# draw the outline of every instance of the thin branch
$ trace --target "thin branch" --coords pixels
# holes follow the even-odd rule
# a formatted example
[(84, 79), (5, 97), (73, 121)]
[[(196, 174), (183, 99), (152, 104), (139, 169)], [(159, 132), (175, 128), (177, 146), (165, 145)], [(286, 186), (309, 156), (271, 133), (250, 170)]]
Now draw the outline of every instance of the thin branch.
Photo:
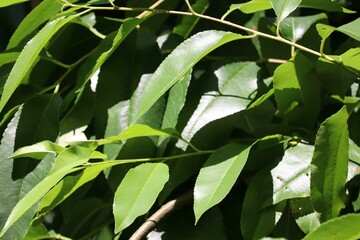
[[(149, 9), (154, 9), (164, 2), (166, 0), (158, 0), (158, 1), (154, 3), (154, 4), (149, 7)], [(147, 16), (148, 14), (152, 12), (153, 11), (145, 11), (143, 12), (136, 17), (139, 18), (140, 18), (140, 19)]]
[(190, 190), (189, 191), (185, 193), (177, 198), (166, 203), (141, 225), (133, 235), (131, 236), (130, 240), (138, 240), (145, 239), (148, 234), (153, 230), (156, 228), (157, 224), (163, 220), (165, 218), (170, 215), (175, 211), (192, 202), (193, 196), (193, 192), (194, 191)]

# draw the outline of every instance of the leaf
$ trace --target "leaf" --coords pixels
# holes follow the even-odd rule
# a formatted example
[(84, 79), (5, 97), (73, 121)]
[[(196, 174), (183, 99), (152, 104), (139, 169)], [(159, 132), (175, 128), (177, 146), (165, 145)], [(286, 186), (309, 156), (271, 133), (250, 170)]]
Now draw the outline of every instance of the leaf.
[(278, 25), (292, 12), (301, 4), (302, 0), (271, 0), (271, 3), (272, 7), (274, 10), (277, 17), (277, 21)]
[(283, 36), (293, 42), (296, 42), (301, 39), (311, 26), (313, 24), (319, 20), (327, 17), (323, 14), (316, 14), (316, 15), (297, 17), (289, 17), (283, 20), (280, 24), (280, 30)]
[(199, 221), (200, 217), (209, 209), (223, 200), (227, 194), (228, 194), (235, 183), (245, 164), (251, 147), (237, 144), (229, 144), (220, 148), (211, 155), (202, 168), (196, 180), (194, 191), (194, 203), (195, 223)]
[(8, 101), (16, 89), (20, 84), (29, 72), (40, 52), (45, 46), (54, 34), (66, 24), (76, 17), (72, 16), (67, 18), (62, 17), (52, 21), (47, 24), (40, 30), (36, 36), (29, 41), (21, 52), (14, 66), (11, 71), (7, 80), (4, 86), (3, 93), (0, 100), (0, 112), (2, 111), (5, 105)]
[(344, 65), (357, 70), (358, 71), (360, 71), (360, 48), (358, 47), (359, 48), (354, 48), (350, 49), (344, 53), (340, 56), (341, 61)]
[(106, 38), (102, 40), (94, 52), (81, 66), (79, 70), (79, 74), (78, 78), (81, 85), (83, 86), (77, 86), (83, 88), (88, 81), (97, 73), (99, 73), (101, 67), (105, 62), (130, 33), (145, 19), (127, 18), (123, 23), (119, 29), (119, 30), (113, 32), (106, 36)]
[(252, 0), (250, 1), (245, 3), (237, 4), (231, 4), (229, 9), (224, 15), (222, 18), (223, 19), (232, 12), (236, 10), (239, 10), (247, 14), (254, 13), (260, 11), (271, 9), (271, 5), (272, 7), (270, 0)]
[(360, 41), (360, 32), (359, 28), (360, 22), (360, 18), (357, 18), (357, 19), (353, 21), (341, 26), (337, 28), (337, 31), (339, 31), (358, 41)]
[[(26, 39), (44, 23), (51, 18), (57, 13), (61, 11), (62, 5), (58, 1), (48, 0), (44, 0), (25, 17), (15, 31), (11, 37), (8, 44), (7, 49), (15, 48), (17, 46), (24, 40)], [(73, 3), (78, 0), (70, 0), (67, 2)]]
[(175, 49), (161, 64), (152, 76), (148, 83), (147, 87), (143, 93), (143, 95), (139, 102), (138, 111), (133, 120), (132, 123), (136, 122), (144, 113), (148, 111), (153, 104), (173, 85), (178, 81), (199, 61), (210, 52), (224, 44), (238, 39), (249, 38), (238, 34), (228, 32), (209, 30), (197, 34), (186, 40)]
[(101, 162), (103, 163), (90, 165), (89, 167), (85, 168), (85, 170), (75, 175), (67, 176), (63, 179), (44, 196), (38, 208), (38, 212), (44, 214), (51, 210), (62, 202), (74, 192), (82, 186), (88, 182), (96, 178), (103, 170), (112, 166), (121, 163), (107, 162)]
[[(201, 18), (194, 18), (190, 16), (186, 16), (182, 17), (181, 22), (173, 29), (173, 33), (175, 33), (183, 37), (184, 39), (187, 38), (200, 19)], [(197, 0), (192, 6), (193, 10), (198, 13), (202, 14), (208, 9), (209, 5), (209, 0)]]
[(356, 13), (341, 6), (341, 2), (340, 1), (326, 0), (319, 0), (315, 1), (311, 0), (302, 0), (301, 5), (301, 7), (309, 8), (327, 11), (332, 12), (337, 12), (352, 13)]
[(88, 149), (75, 146), (70, 148), (69, 148), (59, 154), (55, 160), (55, 164), (60, 161), (68, 160), (68, 164), (64, 164), (60, 167), (54, 167), (51, 173), (47, 176), (33, 188), (19, 201), (11, 212), (3, 228), (0, 233), (1, 238), (13, 224), (31, 207), (38, 201), (55, 185), (66, 175), (70, 173), (78, 170), (76, 167), (88, 161), (93, 151)]
[[(211, 92), (207, 93), (201, 97), (200, 102), (184, 129), (181, 135), (186, 141), (190, 141), (198, 131), (209, 123), (222, 118), (226, 117), (243, 110), (250, 104), (255, 94), (257, 87), (257, 75), (259, 68), (255, 63), (247, 62), (236, 62), (224, 66), (215, 71), (215, 74), (218, 79), (218, 84), (219, 92)], [(178, 141), (177, 146), (185, 150), (186, 148), (186, 144)]]
[(310, 176), (311, 170), (315, 167), (310, 164), (314, 148), (310, 145), (299, 143), (299, 144), (285, 151), (283, 158), (275, 168), (271, 170), (271, 173), (273, 181), (273, 195), (271, 204), (275, 204), (280, 202), (283, 200), (293, 198), (307, 197), (310, 196)]
[(353, 226), (358, 226), (360, 223), (360, 214), (348, 214), (343, 216), (330, 220), (324, 223), (318, 228), (312, 232), (305, 236), (304, 240), (315, 240), (348, 239), (360, 239), (360, 232), (359, 228)]
[(5, 64), (10, 63), (16, 61), (16, 60), (18, 57), (20, 53), (18, 52), (3, 52), (5, 53), (0, 53), (0, 67)]
[(27, 1), (29, 0), (1, 0), (0, 4), (0, 8), (2, 7), (6, 7), (11, 5)]
[(57, 154), (65, 150), (64, 148), (50, 141), (46, 140), (41, 142), (40, 142), (30, 146), (26, 146), (19, 149), (14, 152), (11, 156), (13, 158), (28, 157), (38, 159), (42, 159), (45, 155), (49, 153), (53, 153)]
[(307, 234), (313, 231), (320, 226), (320, 214), (316, 212), (302, 216), (297, 219), (296, 218), (296, 222), (299, 226), (303, 232)]
[(311, 62), (304, 56), (300, 53), (297, 53), (294, 59), (291, 61), (281, 65), (277, 68), (274, 74), (274, 80), (275, 98), (279, 110), (279, 114), (287, 116), (288, 121), (312, 127), (319, 113), (320, 107), (320, 85), (316, 76), (313, 72), (313, 67)]
[(347, 177), (348, 164), (349, 141), (347, 124), (348, 114), (345, 106), (343, 108), (323, 122), (319, 128), (315, 142), (315, 149), (312, 161), (312, 164), (316, 166), (317, 170), (311, 174), (311, 196), (315, 210), (321, 214), (321, 219), (324, 221), (338, 216), (340, 211), (345, 205), (345, 185)]
[(356, 145), (356, 143), (349, 138), (349, 159), (355, 162), (360, 165), (360, 147)]
[(272, 184), (271, 177), (269, 169), (264, 169), (259, 172), (252, 178), (250, 183), (247, 189), (242, 207), (241, 218), (241, 223), (240, 223), (242, 235), (245, 240), (255, 239), (259, 239), (268, 235), (274, 227), (276, 222), (275, 214), (276, 212), (276, 207), (273, 205), (262, 209), (262, 204), (265, 199), (271, 198), (272, 194)]
[(122, 132), (117, 136), (116, 135), (116, 139), (123, 140), (121, 141), (126, 140), (132, 138), (148, 136), (165, 136), (169, 137), (174, 136), (169, 132), (171, 131), (162, 130), (158, 130), (150, 127), (146, 125), (141, 124), (137, 124), (129, 127)]
[(160, 163), (147, 163), (138, 166), (128, 172), (116, 191), (114, 199), (113, 212), (115, 219), (115, 233), (119, 233), (130, 225), (137, 217), (146, 213), (154, 203), (158, 195), (169, 178), (168, 169), (167, 165)]

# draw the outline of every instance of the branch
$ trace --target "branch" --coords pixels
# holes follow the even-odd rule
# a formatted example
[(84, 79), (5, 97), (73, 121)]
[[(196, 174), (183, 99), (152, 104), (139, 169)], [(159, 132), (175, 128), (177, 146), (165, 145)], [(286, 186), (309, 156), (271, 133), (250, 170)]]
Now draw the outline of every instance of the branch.
[(190, 203), (191, 203), (193, 196), (193, 191), (191, 190), (187, 192), (186, 192), (175, 199), (168, 202), (164, 205), (158, 210), (139, 227), (135, 233), (131, 236), (130, 240), (138, 240), (145, 239), (146, 236), (155, 228), (158, 223), (171, 214), (175, 211)]

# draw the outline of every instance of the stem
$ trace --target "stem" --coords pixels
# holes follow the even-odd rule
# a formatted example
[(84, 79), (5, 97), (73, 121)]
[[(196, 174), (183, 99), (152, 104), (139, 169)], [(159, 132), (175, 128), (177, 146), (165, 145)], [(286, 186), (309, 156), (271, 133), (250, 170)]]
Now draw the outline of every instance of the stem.
[[(152, 5), (151, 5), (149, 9), (154, 9), (165, 1), (166, 0), (159, 0), (156, 2)], [(151, 14), (151, 11), (145, 11), (143, 12), (136, 17), (139, 18), (140, 18), (140, 19), (147, 16), (150, 12)]]
[(146, 236), (155, 228), (158, 223), (175, 211), (181, 208), (186, 205), (190, 204), (192, 200), (193, 195), (193, 191), (191, 190), (170, 201), (165, 204), (141, 225), (131, 237), (130, 240), (138, 240), (145, 239)]

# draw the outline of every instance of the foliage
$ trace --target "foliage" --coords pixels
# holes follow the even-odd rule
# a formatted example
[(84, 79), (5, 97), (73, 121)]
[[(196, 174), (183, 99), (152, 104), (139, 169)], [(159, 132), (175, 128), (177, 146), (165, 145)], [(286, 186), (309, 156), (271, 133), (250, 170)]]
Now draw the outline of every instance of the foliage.
[[(148, 239), (330, 239), (358, 239), (360, 232), (354, 225), (359, 222), (360, 116), (359, 110), (360, 48), (360, 21), (355, 12), (360, 9), (358, 1), (308, 0), (252, 0), (240, 2), (207, 0), (112, 1), (108, 0), (46, 0), (29, 12), (13, 34), (5, 50), (0, 53), (0, 129), (1, 133), (0, 158), (0, 239), (119, 239), (138, 239), (149, 232)], [(26, 0), (9, 0), (0, 2), (0, 7), (6, 7)]]

